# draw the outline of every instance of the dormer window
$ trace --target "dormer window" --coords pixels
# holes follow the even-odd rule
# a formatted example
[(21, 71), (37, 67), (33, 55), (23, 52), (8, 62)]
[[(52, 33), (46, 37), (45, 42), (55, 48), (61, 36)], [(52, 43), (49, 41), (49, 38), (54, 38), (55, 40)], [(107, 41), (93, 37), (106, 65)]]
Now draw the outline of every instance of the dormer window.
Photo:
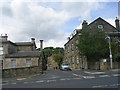
[(102, 30), (103, 32), (103, 25), (98, 25), (98, 29)]

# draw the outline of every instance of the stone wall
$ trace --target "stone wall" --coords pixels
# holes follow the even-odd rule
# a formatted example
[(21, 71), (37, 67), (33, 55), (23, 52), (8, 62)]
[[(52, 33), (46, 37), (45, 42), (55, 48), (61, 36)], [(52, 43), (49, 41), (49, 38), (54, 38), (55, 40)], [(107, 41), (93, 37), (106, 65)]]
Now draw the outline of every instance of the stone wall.
[(3, 43), (2, 44), (4, 50), (4, 54), (10, 54), (16, 52), (17, 52), (17, 48), (16, 47), (13, 43), (8, 41), (9, 42)]
[(59, 67), (57, 63), (57, 61), (56, 63), (53, 59), (53, 56), (49, 57), (48, 58), (48, 63), (47, 61), (48, 64), (47, 69), (50, 70), (59, 69)]
[(39, 73), (42, 73), (42, 69), (40, 67), (36, 66), (37, 67), (32, 67), (20, 68), (6, 69), (5, 68), (2, 72), (2, 76), (3, 78), (10, 77), (22, 76), (27, 75)]
[[(26, 57), (24, 58), (5, 58), (3, 61), (3, 69), (7, 69), (11, 68), (11, 60), (16, 60), (16, 68), (26, 67), (26, 60), (29, 59), (31, 60), (31, 66), (38, 66), (38, 63), (39, 57)], [(40, 60), (41, 62), (42, 64), (42, 60)]]
[[(100, 70), (110, 70), (111, 69), (110, 64), (110, 62), (100, 62)], [(120, 62), (115, 62), (111, 63), (113, 64), (113, 69), (119, 69), (120, 67)]]
[[(110, 70), (111, 69), (110, 66), (110, 62), (109, 61), (103, 62), (102, 59), (99, 63), (99, 61), (95, 62), (88, 62), (88, 69), (95, 70)], [(119, 69), (120, 67), (120, 62), (113, 62), (113, 69)]]
[(64, 58), (63, 63), (69, 64), (71, 69), (75, 70), (76, 69), (87, 69), (87, 60), (85, 56), (81, 55), (80, 54), (77, 46), (76, 46), (78, 43), (78, 37), (80, 36), (76, 35), (72, 38), (71, 39), (71, 40), (66, 43), (65, 46)]
[(100, 63), (98, 62), (91, 61), (93, 62), (88, 62), (88, 69), (95, 70), (99, 70), (100, 68)]

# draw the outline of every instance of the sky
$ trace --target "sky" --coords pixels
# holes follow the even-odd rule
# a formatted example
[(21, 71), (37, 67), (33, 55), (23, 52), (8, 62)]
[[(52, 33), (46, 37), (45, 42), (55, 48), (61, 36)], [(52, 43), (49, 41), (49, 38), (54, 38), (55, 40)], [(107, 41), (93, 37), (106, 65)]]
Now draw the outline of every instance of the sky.
[(41, 0), (1, 0), (0, 3), (0, 34), (4, 35), (7, 34), (8, 36), (8, 40), (15, 42), (20, 42), (27, 41), (25, 42), (31, 41), (31, 38), (35, 38), (36, 43), (38, 48), (40, 47), (39, 42), (39, 40), (44, 40), (43, 46), (46, 47), (51, 47), (49, 46), (56, 47), (64, 47), (64, 45), (67, 41), (67, 37), (69, 37), (72, 32), (76, 29), (81, 29), (82, 24), (83, 20), (85, 20), (89, 23), (90, 23), (99, 17), (101, 17), (108, 22), (114, 26), (115, 26), (115, 19), (117, 15), (118, 17), (118, 0), (111, 0), (111, 2), (110, 2), (107, 0), (91, 0), (93, 1), (87, 0), (86, 1), (80, 0), (68, 0), (70, 1), (64, 0), (45, 0), (47, 1)]

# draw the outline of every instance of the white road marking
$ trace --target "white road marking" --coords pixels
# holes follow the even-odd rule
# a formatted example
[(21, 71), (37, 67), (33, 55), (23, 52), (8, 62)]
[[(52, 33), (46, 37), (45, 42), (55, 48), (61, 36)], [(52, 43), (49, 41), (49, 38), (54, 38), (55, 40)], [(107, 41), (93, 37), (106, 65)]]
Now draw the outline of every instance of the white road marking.
[(108, 75), (99, 75), (99, 77), (111, 77)]
[(91, 74), (104, 74), (106, 72), (92, 72), (84, 71), (84, 73)]
[(120, 76), (120, 74), (113, 74), (113, 76)]
[(65, 79), (59, 79), (62, 80), (67, 80)]
[(82, 79), (80, 78), (72, 78), (75, 79)]
[(101, 86), (92, 86), (92, 88), (99, 88), (103, 86)]
[(98, 86), (91, 86), (94, 88), (106, 87), (109, 85), (100, 85)]
[(119, 86), (120, 84), (113, 84), (109, 85), (104, 85), (92, 86), (94, 88), (104, 87), (115, 86)]
[(120, 84), (111, 84), (113, 85), (109, 85), (112, 86), (119, 86)]
[(42, 80), (40, 81), (36, 81), (36, 83), (40, 83), (45, 81)]
[(96, 78), (94, 76), (82, 76), (82, 77), (87, 79)]
[(57, 80), (48, 80), (45, 82), (52, 82)]
[(73, 73), (71, 74), (75, 76), (80, 76), (80, 75)]
[(93, 78), (95, 78), (95, 76), (84, 76), (73, 73), (74, 76), (77, 76), (88, 79)]

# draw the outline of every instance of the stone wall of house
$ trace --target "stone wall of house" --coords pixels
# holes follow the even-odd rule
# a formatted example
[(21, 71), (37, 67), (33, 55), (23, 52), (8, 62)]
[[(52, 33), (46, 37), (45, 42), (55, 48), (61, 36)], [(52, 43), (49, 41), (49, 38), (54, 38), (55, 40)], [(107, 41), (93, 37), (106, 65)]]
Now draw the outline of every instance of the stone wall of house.
[(78, 42), (78, 36), (77, 35), (73, 37), (65, 46), (64, 58), (63, 63), (65, 63), (69, 64), (71, 69), (87, 69), (87, 60), (85, 56), (80, 55), (79, 50), (78, 52), (78, 47), (76, 46)]
[(11, 54), (17, 52), (17, 49), (15, 45), (10, 43), (8, 45), (8, 53)]
[(42, 73), (42, 69), (40, 67), (36, 66), (32, 67), (28, 67), (18, 68), (7, 69), (3, 69), (2, 74), (3, 79), (4, 78), (8, 77), (12, 77), (21, 76), (34, 74), (38, 73)]
[[(30, 58), (30, 57), (25, 57), (25, 58), (5, 58), (3, 62), (3, 69), (8, 69), (11, 68), (11, 60), (16, 60), (16, 68), (20, 68), (20, 67), (26, 67), (26, 61), (28, 59), (28, 60), (31, 60), (31, 66), (38, 66), (38, 60), (40, 59), (38, 57), (32, 57)], [(41, 60), (41, 61), (43, 61)], [(42, 62), (41, 63), (42, 63)]]
[(7, 43), (3, 43), (3, 47), (4, 51), (3, 52), (4, 54), (8, 54), (9, 53), (8, 50), (8, 44)]
[(10, 54), (16, 52), (17, 50), (16, 46), (9, 42), (5, 42), (7, 43), (2, 43), (3, 48), (4, 50), (4, 54)]

